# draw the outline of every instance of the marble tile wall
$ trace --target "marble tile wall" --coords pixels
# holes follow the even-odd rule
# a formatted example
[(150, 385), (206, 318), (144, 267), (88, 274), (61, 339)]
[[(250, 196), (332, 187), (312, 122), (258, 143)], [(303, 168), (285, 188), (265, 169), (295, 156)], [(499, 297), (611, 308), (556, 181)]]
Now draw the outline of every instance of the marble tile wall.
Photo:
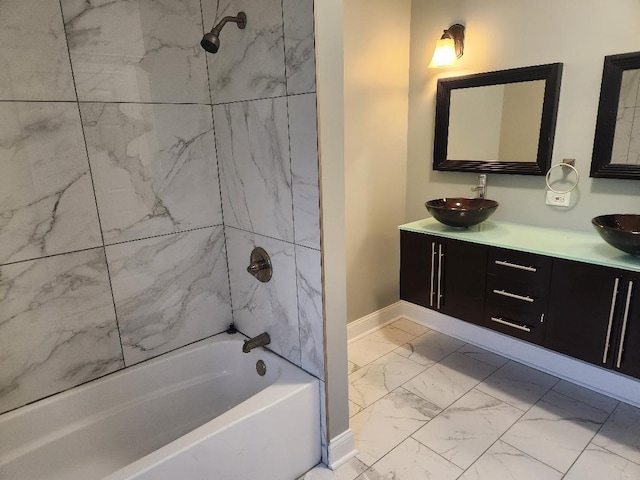
[[(232, 321), (247, 336), (269, 331), (273, 350), (323, 380), (324, 358), (313, 20), (313, 0), (116, 0), (105, 3), (68, 0), (5, 0), (0, 21), (0, 249), (0, 413), (78, 385), (222, 331)], [(198, 45), (203, 33), (222, 17), (242, 10), (248, 15), (247, 29), (225, 26), (218, 55), (206, 54)], [(271, 254), (274, 267), (273, 281), (262, 285), (245, 271), (252, 247), (261, 246)]]

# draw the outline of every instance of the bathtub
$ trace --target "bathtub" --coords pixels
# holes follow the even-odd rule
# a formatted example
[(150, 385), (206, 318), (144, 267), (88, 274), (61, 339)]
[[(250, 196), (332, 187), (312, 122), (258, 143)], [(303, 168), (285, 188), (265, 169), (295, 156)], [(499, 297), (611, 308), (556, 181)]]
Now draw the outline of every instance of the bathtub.
[[(0, 480), (89, 480), (94, 479), (187, 480), (287, 480), (296, 478), (320, 461), (319, 381), (313, 377), (262, 347), (247, 354), (241, 352), (243, 336), (222, 334), (0, 416)], [(255, 366), (259, 359), (266, 364), (266, 374), (260, 377)]]

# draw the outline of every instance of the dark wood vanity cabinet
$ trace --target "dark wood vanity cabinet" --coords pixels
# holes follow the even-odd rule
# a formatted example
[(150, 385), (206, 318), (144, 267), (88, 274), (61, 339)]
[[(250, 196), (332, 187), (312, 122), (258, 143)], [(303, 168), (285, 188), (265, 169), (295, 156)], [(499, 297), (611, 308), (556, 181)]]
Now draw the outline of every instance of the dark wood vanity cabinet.
[(581, 360), (640, 379), (640, 273), (620, 269), (479, 244), (432, 235), (401, 230), (401, 255), (400, 298), (462, 320), (531, 342)]
[(610, 368), (632, 376), (640, 378), (640, 274), (584, 263), (559, 259), (554, 259), (545, 346), (551, 349), (602, 367)]
[(475, 324), (482, 324), (485, 294), (487, 246), (406, 231), (401, 231), (401, 257), (400, 298), (405, 300)]

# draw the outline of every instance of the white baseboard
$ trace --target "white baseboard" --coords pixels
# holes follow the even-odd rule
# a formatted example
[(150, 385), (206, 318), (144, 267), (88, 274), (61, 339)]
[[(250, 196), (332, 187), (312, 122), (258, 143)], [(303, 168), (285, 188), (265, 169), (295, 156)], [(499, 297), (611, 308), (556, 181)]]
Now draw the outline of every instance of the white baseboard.
[(435, 311), (402, 301), (402, 312), (403, 316), (429, 328), (483, 348), (550, 374), (577, 384), (640, 408), (640, 381), (563, 355), (529, 343), (444, 315)]
[(347, 324), (347, 340), (350, 343), (402, 317), (403, 313), (403, 302), (399, 301), (395, 303)]
[(326, 464), (332, 470), (336, 469), (352, 458), (356, 456), (358, 452), (355, 447), (355, 438), (351, 429), (348, 429), (329, 441), (328, 450), (328, 458)]

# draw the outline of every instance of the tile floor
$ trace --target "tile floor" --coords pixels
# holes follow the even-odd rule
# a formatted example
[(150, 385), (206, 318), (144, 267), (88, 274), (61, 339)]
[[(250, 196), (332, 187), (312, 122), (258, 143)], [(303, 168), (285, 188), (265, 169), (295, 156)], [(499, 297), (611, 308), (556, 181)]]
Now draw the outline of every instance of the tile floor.
[(350, 427), (354, 433), (359, 454), (334, 472), (320, 465), (298, 480), (411, 480), (415, 479), (452, 480), (640, 480), (640, 409), (625, 404), (424, 327), (405, 319), (401, 319), (352, 343), (348, 346)]

